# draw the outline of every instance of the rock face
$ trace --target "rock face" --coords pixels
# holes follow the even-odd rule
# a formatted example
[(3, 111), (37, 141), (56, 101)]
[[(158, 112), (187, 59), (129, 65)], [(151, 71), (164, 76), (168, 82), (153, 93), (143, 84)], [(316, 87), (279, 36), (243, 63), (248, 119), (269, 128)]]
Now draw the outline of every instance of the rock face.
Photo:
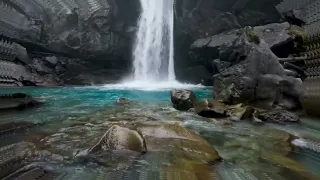
[[(259, 3), (253, 0), (229, 0), (225, 1), (213, 0), (176, 0), (175, 7), (177, 24), (185, 28), (180, 30), (182, 30), (194, 37), (197, 38), (220, 33), (227, 30), (233, 29), (250, 25), (251, 26), (266, 24), (279, 21), (280, 15), (276, 10), (275, 6), (281, 2), (280, 0), (274, 0), (270, 1), (266, 0), (259, 1)], [(262, 3), (265, 6), (261, 6)]]
[(196, 97), (193, 91), (187, 90), (172, 90), (171, 93), (171, 101), (173, 104), (174, 108), (175, 108), (178, 110), (185, 111), (187, 111), (195, 106), (192, 104), (196, 101)]
[[(261, 37), (258, 39), (263, 39), (267, 47), (271, 49), (278, 57), (287, 57), (291, 52), (294, 46), (294, 39), (292, 33), (292, 28), (289, 23), (285, 22), (286, 23), (275, 23), (262, 26), (250, 27), (224, 32), (220, 34), (205, 38), (194, 41), (191, 46), (191, 51), (189, 52), (188, 63), (187, 68), (180, 69), (179, 67), (177, 70), (177, 75), (182, 75), (185, 79), (189, 80), (193, 83), (202, 83), (206, 85), (212, 85), (207, 81), (203, 81), (211, 78), (210, 76), (221, 72), (232, 65), (238, 63), (239, 59), (232, 59), (232, 57), (224, 57), (230, 52), (220, 52), (230, 44), (240, 37), (239, 36), (245, 32), (249, 32), (252, 37)], [(196, 75), (189, 73), (190, 70), (197, 69), (197, 67), (203, 67), (200, 72)]]
[[(285, 22), (286, 23), (275, 23), (262, 26), (257, 26), (252, 28), (248, 27), (246, 28), (228, 31), (214, 36), (196, 40), (191, 46), (191, 50), (189, 54), (189, 66), (193, 67), (201, 65), (205, 67), (210, 74), (213, 75), (221, 72), (232, 65), (237, 63), (237, 59), (228, 59), (228, 57), (222, 57), (220, 56), (228, 55), (227, 52), (222, 54), (220, 49), (224, 48), (233, 42), (244, 32), (251, 32), (255, 35), (260, 37), (260, 39), (263, 39), (267, 46), (279, 57), (287, 57), (292, 49), (294, 45), (293, 38), (291, 34), (291, 28), (289, 23)], [(190, 75), (185, 77), (189, 78)]]
[(281, 106), (287, 109), (296, 109), (300, 107), (299, 98), (302, 92), (301, 87), (302, 84), (300, 79), (285, 76), (285, 70), (279, 62), (277, 57), (270, 49), (270, 45), (265, 42), (254, 30), (248, 30), (238, 35), (236, 39), (220, 47), (219, 52), (220, 61), (232, 62), (232, 66), (229, 67), (218, 73), (214, 77), (214, 97), (219, 100), (228, 104), (251, 103), (255, 104), (259, 107), (266, 108), (270, 108), (274, 106)]
[(220, 60), (225, 61), (233, 62), (234, 65), (226, 69), (218, 74), (214, 76), (214, 87), (215, 97), (227, 103), (236, 104), (246, 101), (250, 101), (254, 100), (255, 90), (256, 85), (258, 77), (265, 74), (275, 74), (280, 76), (284, 74), (284, 70), (281, 65), (278, 61), (276, 56), (270, 50), (265, 42), (259, 42), (259, 44), (254, 43), (250, 42), (251, 40), (247, 33), (243, 33), (236, 39), (232, 42), (220, 48)]
[(275, 105), (288, 110), (296, 110), (301, 108), (301, 104), (299, 98), (303, 93), (302, 83), (301, 79), (292, 77), (268, 74), (259, 77), (257, 83), (255, 91), (256, 92), (255, 96), (255, 100), (258, 106), (264, 104), (262, 108), (266, 108), (267, 109)]
[[(58, 0), (51, 1), (27, 0), (17, 1), (13, 0), (4, 2), (0, 7), (1, 11), (7, 13), (0, 17), (0, 23), (3, 24), (0, 29), (1, 33), (0, 46), (1, 51), (0, 55), (2, 60), (12, 62), (14, 74), (8, 78), (0, 79), (0, 84), (23, 85), (39, 85), (52, 86), (64, 84), (95, 84), (113, 82), (118, 80), (130, 71), (131, 61), (131, 48), (133, 44), (137, 20), (139, 16), (140, 7), (139, 0), (135, 0), (128, 2), (124, 0), (114, 1), (115, 0), (95, 1), (86, 0), (80, 1)], [(7, 46), (13, 51), (7, 53), (10, 57), (2, 53)], [(80, 70), (76, 69), (75, 65), (85, 67)], [(76, 58), (79, 62), (74, 62)]]
[[(205, 38), (234, 29), (236, 29), (247, 26), (255, 26), (279, 22), (281, 18), (275, 7), (282, 0), (264, 0), (260, 1), (248, 0), (229, 0), (225, 1), (215, 0), (175, 0), (175, 49), (176, 51), (175, 56), (177, 76), (180, 80), (185, 80), (184, 75), (185, 75), (184, 70), (186, 67), (190, 68), (199, 65), (194, 62), (189, 59), (188, 53), (190, 49), (190, 45), (196, 40), (200, 38)], [(201, 65), (205, 65), (210, 73), (211, 71), (211, 59), (206, 59)]]

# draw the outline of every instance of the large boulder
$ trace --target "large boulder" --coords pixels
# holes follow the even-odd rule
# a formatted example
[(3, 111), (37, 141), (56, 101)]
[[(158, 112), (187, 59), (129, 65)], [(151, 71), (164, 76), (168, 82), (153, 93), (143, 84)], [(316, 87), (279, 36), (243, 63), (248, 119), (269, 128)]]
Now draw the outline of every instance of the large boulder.
[(113, 124), (97, 144), (88, 150), (78, 153), (77, 159), (82, 160), (88, 160), (110, 166), (118, 165), (120, 163), (124, 165), (128, 168), (137, 157), (147, 150), (147, 153), (140, 158), (146, 158), (154, 156), (159, 157), (160, 154), (162, 158), (154, 161), (153, 163), (157, 166), (160, 171), (168, 172), (164, 169), (171, 168), (183, 171), (187, 169), (189, 174), (193, 176), (201, 172), (210, 174), (212, 171), (208, 169), (201, 169), (195, 167), (209, 167), (208, 164), (212, 164), (221, 159), (218, 153), (211, 144), (196, 133), (179, 125), (179, 122), (175, 123), (171, 123), (144, 121), (133, 122), (127, 121), (110, 123)]
[[(208, 68), (211, 68), (211, 61), (216, 58), (216, 56), (207, 58), (209, 59), (201, 58), (196, 60), (187, 53), (190, 52), (190, 45), (198, 39), (205, 39), (215, 35), (235, 29), (238, 29), (247, 26), (257, 26), (272, 23), (280, 22), (281, 16), (274, 7), (282, 1), (280, 0), (263, 0), (259, 1), (249, 0), (229, 0), (225, 1), (215, 0), (176, 0), (174, 5), (175, 15), (175, 66), (177, 71), (188, 71), (184, 68), (200, 65), (204, 65)], [(182, 81), (188, 80), (183, 75), (184, 73), (177, 74), (177, 78)], [(199, 60), (203, 61), (199, 64), (195, 64)], [(222, 41), (228, 38), (221, 38)], [(208, 50), (208, 54), (210, 54), (209, 48)], [(211, 51), (213, 55), (215, 51)], [(214, 41), (220, 41), (219, 39)], [(207, 57), (205, 55), (201, 57)]]
[(255, 100), (256, 106), (262, 108), (266, 109), (270, 109), (276, 105), (289, 110), (296, 110), (301, 108), (301, 104), (299, 98), (303, 95), (302, 87), (302, 83), (301, 79), (286, 76), (282, 76), (271, 74), (265, 74), (267, 75), (262, 75), (258, 77), (256, 89)]
[[(257, 37), (264, 40), (266, 47), (270, 48), (278, 57), (287, 57), (292, 51), (294, 47), (294, 36), (292, 28), (289, 23), (285, 22), (283, 23), (275, 23), (264, 25), (265, 26), (247, 27), (228, 31), (209, 37), (198, 39), (191, 44), (190, 49), (188, 60), (185, 68), (179, 68), (181, 65), (177, 66), (177, 76), (184, 78), (187, 82), (191, 75), (188, 76), (189, 69), (193, 69), (199, 66), (203, 66), (206, 71), (213, 75), (218, 73), (235, 64), (239, 62), (233, 58), (229, 59), (221, 56), (229, 55), (228, 52), (221, 54), (221, 51), (237, 40), (244, 32), (248, 32), (247, 34), (252, 36), (252, 38)], [(197, 73), (197, 75), (192, 77), (194, 79), (199, 76), (203, 77), (203, 73)], [(250, 50), (250, 48), (246, 50)]]
[(155, 152), (168, 153), (172, 158), (173, 156), (173, 161), (182, 160), (189, 160), (197, 162), (199, 164), (203, 164), (203, 162), (211, 163), (215, 162), (220, 159), (218, 152), (204, 139), (200, 136), (194, 132), (183, 127), (177, 124), (167, 124), (152, 122), (145, 122), (143, 123), (136, 123), (135, 127), (138, 131), (142, 133), (146, 141), (148, 152)]
[(220, 47), (220, 60), (230, 62), (234, 64), (214, 76), (214, 97), (218, 100), (230, 104), (249, 103), (253, 103), (266, 109), (271, 108), (276, 105), (291, 110), (299, 109), (301, 106), (299, 100), (302, 92), (301, 87), (302, 83), (300, 79), (285, 76), (285, 71), (275, 55), (270, 49), (270, 47), (260, 36), (255, 30), (247, 30), (238, 37), (233, 42)]
[(113, 125), (115, 126), (110, 127), (106, 133), (105, 133), (97, 144), (89, 150), (89, 153), (95, 153), (101, 151), (116, 151), (127, 150), (134, 151), (140, 153), (144, 153), (147, 151), (146, 146), (144, 139), (140, 133), (134, 130), (129, 129), (124, 127), (121, 127), (117, 125)]
[[(231, 43), (230, 43), (220, 48), (220, 59), (224, 61), (232, 62), (234, 65), (226, 69), (214, 77), (214, 90), (216, 97), (220, 99), (225, 102), (233, 104), (238, 104), (245, 101), (250, 101), (254, 100), (254, 94), (257, 81), (257, 77), (264, 74), (271, 74), (282, 75), (284, 74), (284, 70), (276, 57), (269, 48), (267, 44), (261, 39), (257, 43), (254, 38), (260, 38), (247, 32), (245, 32)], [(231, 92), (224, 92), (229, 91)]]
[(189, 90), (172, 90), (170, 94), (171, 94), (171, 101), (173, 104), (174, 108), (175, 108), (178, 110), (184, 111), (188, 111), (189, 109), (193, 108), (193, 104), (196, 100), (196, 96), (193, 91)]

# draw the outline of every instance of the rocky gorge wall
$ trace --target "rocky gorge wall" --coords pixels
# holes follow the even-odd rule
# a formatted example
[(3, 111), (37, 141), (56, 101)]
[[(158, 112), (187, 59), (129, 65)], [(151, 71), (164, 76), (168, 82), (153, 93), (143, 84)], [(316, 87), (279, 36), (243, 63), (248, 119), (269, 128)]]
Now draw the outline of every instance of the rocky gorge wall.
[[(262, 0), (258, 1), (254, 0), (226, 0), (222, 1), (218, 0), (176, 0), (175, 5), (175, 63), (177, 78), (182, 81), (187, 81), (191, 83), (202, 83), (206, 85), (212, 85), (211, 77), (213, 73), (212, 62), (216, 57), (195, 57), (190, 50), (191, 45), (198, 39), (203, 38), (210, 37), (217, 34), (231, 30), (241, 28), (247, 26), (252, 26), (263, 25), (271, 23), (281, 22), (281, 16), (276, 9), (275, 6), (281, 2), (281, 0)], [(191, 75), (193, 74), (198, 74), (197, 77)]]
[[(131, 57), (134, 41), (137, 21), (140, 13), (140, 5), (139, 0), (128, 1), (124, 0), (62, 0), (58, 1), (40, 0), (1, 0), (0, 6), (2, 15), (0, 19), (1, 50), (1, 66), (5, 67), (1, 75), (1, 85), (47, 85), (111, 83), (119, 80), (131, 72), (132, 57)], [(235, 32), (246, 26), (254, 26), (283, 21), (275, 7), (282, 0), (263, 0), (259, 1), (249, 0), (176, 0), (174, 5), (175, 15), (175, 69), (178, 80), (191, 83), (201, 83), (212, 86), (212, 76), (219, 71), (220, 66), (229, 66), (230, 62), (218, 61), (220, 46), (235, 39), (239, 33)], [(275, 29), (263, 36), (275, 53), (278, 49), (270, 42), (276, 40), (283, 31), (285, 35), (280, 38), (279, 43), (289, 41), (286, 45), (292, 46), (288, 32), (288, 26), (283, 24), (270, 27), (262, 27), (261, 34), (265, 30)], [(284, 54), (276, 54), (285, 57), (291, 52), (284, 52)]]
[[(304, 51), (303, 43), (306, 39), (308, 29), (302, 26), (310, 20), (315, 21), (317, 9), (315, 5), (320, 1), (312, 0), (307, 2), (295, 1), (291, 3), (287, 1), (283, 2), (279, 0), (269, 1), (237, 0), (215, 1), (201, 0), (195, 1), (177, 0), (175, 6), (175, 65), (177, 78), (181, 81), (196, 84), (200, 83), (213, 87), (213, 98), (217, 101), (232, 105), (243, 103), (263, 109), (276, 109), (297, 110), (302, 108), (301, 99), (304, 93), (302, 80), (306, 78), (303, 61), (298, 62), (292, 61), (282, 61), (281, 58), (288, 59), (299, 56)], [(310, 7), (305, 10), (300, 7)]]
[[(63, 0), (59, 1), (43, 0), (12, 0), (4, 1), (0, 0), (1, 15), (0, 19), (1, 51), (2, 56), (0, 64), (8, 64), (14, 71), (21, 72), (13, 75), (7, 75), (6, 69), (3, 70), (2, 74), (1, 84), (10, 86), (21, 85), (49, 85), (72, 84), (89, 84), (115, 82), (131, 71), (131, 51), (133, 43), (137, 20), (139, 16), (140, 6), (138, 0), (129, 1), (123, 0)], [(15, 43), (22, 47), (22, 51), (18, 51), (11, 45)], [(16, 54), (26, 55), (24, 59), (19, 58)], [(10, 47), (11, 51), (6, 52), (6, 47)], [(12, 58), (6, 58), (9, 54)]]

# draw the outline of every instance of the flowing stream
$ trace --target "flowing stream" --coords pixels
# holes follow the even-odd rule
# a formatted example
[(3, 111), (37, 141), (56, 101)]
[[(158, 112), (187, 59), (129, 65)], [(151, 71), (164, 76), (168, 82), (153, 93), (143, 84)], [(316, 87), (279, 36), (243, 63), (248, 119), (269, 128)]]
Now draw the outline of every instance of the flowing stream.
[[(273, 124), (255, 125), (248, 121), (244, 120), (230, 124), (221, 124), (211, 119), (203, 118), (191, 112), (179, 112), (171, 106), (169, 89), (153, 90), (142, 90), (127, 88), (119, 89), (105, 86), (101, 87), (30, 88), (14, 89), (2, 89), (1, 94), (19, 92), (27, 93), (46, 103), (41, 107), (24, 111), (0, 112), (0, 123), (16, 121), (32, 121), (40, 125), (26, 130), (18, 129), (11, 133), (4, 131), (6, 127), (0, 125), (0, 179), (21, 167), (14, 163), (27, 150), (27, 157), (19, 161), (26, 165), (33, 164), (48, 169), (46, 174), (37, 169), (29, 171), (20, 179), (24, 179), (53, 180), (104, 180), (205, 180), (307, 180), (319, 179), (320, 155), (320, 121), (316, 119), (303, 118), (301, 123), (284, 125)], [(174, 136), (168, 131), (155, 131), (151, 129), (143, 133), (151, 133), (156, 132), (153, 141), (147, 141), (148, 152), (144, 154), (122, 151), (107, 151), (101, 154), (94, 154), (83, 159), (78, 159), (77, 155), (95, 145), (110, 127), (117, 124), (121, 125), (132, 124), (178, 125), (199, 135), (196, 141), (190, 140), (192, 133), (185, 133), (181, 130), (182, 136)], [(223, 160), (212, 164), (206, 160), (207, 154), (198, 152), (207, 151), (201, 139), (205, 140), (208, 147), (216, 149)], [(211, 97), (212, 88), (191, 88), (199, 99)], [(118, 104), (114, 102), (122, 96), (131, 99), (133, 103), (125, 104)], [(287, 131), (299, 138), (290, 143), (282, 140), (287, 137)]]
[(139, 28), (137, 34), (136, 45), (133, 53), (134, 57), (134, 60), (133, 64), (134, 68), (134, 81), (145, 81), (149, 82), (162, 81), (175, 81), (174, 65), (173, 38), (173, 26), (174, 22), (173, 5), (173, 0), (140, 0), (142, 8), (141, 16), (139, 22)]

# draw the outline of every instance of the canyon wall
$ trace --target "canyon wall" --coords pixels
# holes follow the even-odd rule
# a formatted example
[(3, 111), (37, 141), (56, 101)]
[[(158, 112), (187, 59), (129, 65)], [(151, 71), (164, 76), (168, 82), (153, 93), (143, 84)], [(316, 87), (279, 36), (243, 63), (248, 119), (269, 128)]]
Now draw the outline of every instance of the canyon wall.
[[(207, 85), (212, 85), (211, 77), (213, 72), (212, 63), (214, 57), (196, 57), (191, 54), (190, 49), (192, 43), (198, 39), (209, 37), (224, 32), (234, 29), (238, 29), (247, 26), (252, 26), (263, 25), (282, 21), (281, 16), (274, 7), (282, 1), (280, 0), (223, 0), (176, 0), (175, 5), (175, 63), (177, 78), (182, 81), (187, 81), (191, 83), (199, 83), (201, 82)], [(197, 74), (197, 76), (192, 76), (192, 74)]]
[(137, 20), (140, 13), (140, 5), (138, 0), (129, 1), (123, 0), (22, 0), (9, 0), (5, 1), (1, 0), (0, 3), (1, 14), (0, 18), (1, 52), (1, 66), (6, 67), (0, 72), (2, 85), (10, 86), (23, 85), (49, 85), (72, 84), (90, 84), (114, 82), (120, 79), (131, 70), (131, 53), (136, 27)]

